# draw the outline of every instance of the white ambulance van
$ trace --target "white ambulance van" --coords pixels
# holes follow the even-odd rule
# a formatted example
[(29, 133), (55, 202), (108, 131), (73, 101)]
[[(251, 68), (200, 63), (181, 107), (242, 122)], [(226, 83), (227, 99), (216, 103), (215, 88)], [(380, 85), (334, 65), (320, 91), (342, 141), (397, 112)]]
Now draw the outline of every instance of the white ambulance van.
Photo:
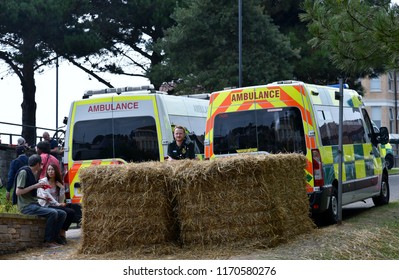
[(150, 86), (115, 88), (86, 92), (81, 100), (74, 101), (71, 105), (65, 136), (64, 151), (64, 182), (68, 190), (66, 196), (71, 203), (80, 203), (82, 196), (79, 177), (80, 169), (93, 165), (120, 164), (131, 162), (163, 161), (167, 154), (167, 147), (173, 140), (172, 126), (177, 125), (184, 126), (189, 133), (188, 137), (196, 143), (196, 152), (199, 156), (204, 153), (204, 146), (205, 126), (208, 103), (207, 94), (201, 94), (186, 96), (172, 96), (162, 92), (156, 91)]
[[(212, 93), (209, 102), (205, 141), (205, 157), (211, 159), (243, 153), (301, 153), (307, 157), (306, 178), (307, 184), (306, 189), (309, 197), (311, 212), (316, 216), (321, 216), (330, 222), (337, 222), (338, 189), (339, 135), (339, 102), (335, 97), (338, 88), (308, 84), (297, 81), (284, 81), (263, 85), (225, 90)], [(380, 128), (378, 133), (373, 130), (372, 123), (365, 109), (360, 95), (354, 90), (344, 89), (343, 125), (343, 186), (342, 205), (371, 198), (376, 205), (388, 204), (389, 200), (389, 189), (388, 174), (380, 144), (386, 144), (389, 138), (387, 127)]]

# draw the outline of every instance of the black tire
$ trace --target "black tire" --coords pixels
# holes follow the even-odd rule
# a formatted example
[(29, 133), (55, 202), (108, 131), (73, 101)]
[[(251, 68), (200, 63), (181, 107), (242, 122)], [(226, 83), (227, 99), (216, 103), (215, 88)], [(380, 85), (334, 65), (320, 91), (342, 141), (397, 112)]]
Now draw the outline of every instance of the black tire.
[(329, 207), (325, 213), (324, 214), (324, 218), (323, 220), (328, 224), (336, 224), (338, 221), (338, 198), (337, 191), (334, 189), (331, 194), (330, 199)]
[(388, 204), (390, 199), (390, 192), (388, 179), (387, 175), (383, 175), (381, 183), (381, 190), (379, 196), (375, 197), (372, 198), (373, 202), (376, 205), (374, 206), (379, 206)]
[(392, 154), (387, 154), (385, 158), (386, 163), (386, 167), (389, 169), (392, 169), (394, 165), (394, 158)]

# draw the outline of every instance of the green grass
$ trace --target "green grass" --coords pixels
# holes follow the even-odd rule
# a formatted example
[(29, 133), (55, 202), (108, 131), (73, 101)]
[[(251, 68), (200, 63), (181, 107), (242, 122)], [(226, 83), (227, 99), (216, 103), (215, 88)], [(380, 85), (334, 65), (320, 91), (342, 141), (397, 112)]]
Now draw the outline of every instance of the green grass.
[(384, 206), (370, 208), (352, 217), (345, 219), (341, 225), (332, 225), (327, 227), (316, 229), (314, 232), (300, 236), (294, 241), (272, 249), (259, 253), (258, 259), (300, 259), (323, 260), (399, 260), (399, 202), (396, 201)]
[(16, 205), (12, 205), (12, 202), (7, 200), (6, 199), (6, 188), (4, 185), (1, 189), (0, 187), (0, 213), (20, 213)]
[(399, 174), (399, 167), (395, 167), (397, 168), (393, 168), (390, 170), (388, 170), (388, 174), (390, 175), (394, 175)]

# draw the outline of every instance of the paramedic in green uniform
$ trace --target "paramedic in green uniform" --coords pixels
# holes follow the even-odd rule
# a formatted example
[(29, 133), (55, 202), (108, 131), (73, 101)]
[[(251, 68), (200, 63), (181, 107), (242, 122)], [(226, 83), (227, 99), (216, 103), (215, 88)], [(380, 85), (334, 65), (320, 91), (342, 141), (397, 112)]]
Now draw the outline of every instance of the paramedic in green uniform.
[(185, 131), (184, 127), (180, 126), (175, 126), (174, 131), (174, 141), (168, 145), (168, 160), (192, 159), (196, 158), (195, 157), (195, 148), (194, 144), (190, 139), (186, 138)]

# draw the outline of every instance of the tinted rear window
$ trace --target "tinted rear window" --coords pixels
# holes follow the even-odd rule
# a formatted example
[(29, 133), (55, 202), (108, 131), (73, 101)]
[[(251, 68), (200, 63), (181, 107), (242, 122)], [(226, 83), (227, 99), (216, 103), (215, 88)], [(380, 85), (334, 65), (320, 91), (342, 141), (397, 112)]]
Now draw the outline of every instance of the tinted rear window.
[(102, 119), (77, 122), (74, 127), (73, 135), (72, 154), (73, 160), (89, 160), (98, 159), (121, 158), (128, 162), (138, 162), (155, 160), (159, 161), (159, 151), (155, 120), (151, 117), (130, 117), (126, 118)]
[(214, 132), (214, 154), (225, 154), (242, 152), (261, 151), (272, 153), (289, 153), (296, 152), (306, 154), (306, 147), (304, 135), (303, 124), (300, 110), (297, 108), (280, 108), (278, 109), (267, 109), (224, 113), (220, 114), (215, 117)]

